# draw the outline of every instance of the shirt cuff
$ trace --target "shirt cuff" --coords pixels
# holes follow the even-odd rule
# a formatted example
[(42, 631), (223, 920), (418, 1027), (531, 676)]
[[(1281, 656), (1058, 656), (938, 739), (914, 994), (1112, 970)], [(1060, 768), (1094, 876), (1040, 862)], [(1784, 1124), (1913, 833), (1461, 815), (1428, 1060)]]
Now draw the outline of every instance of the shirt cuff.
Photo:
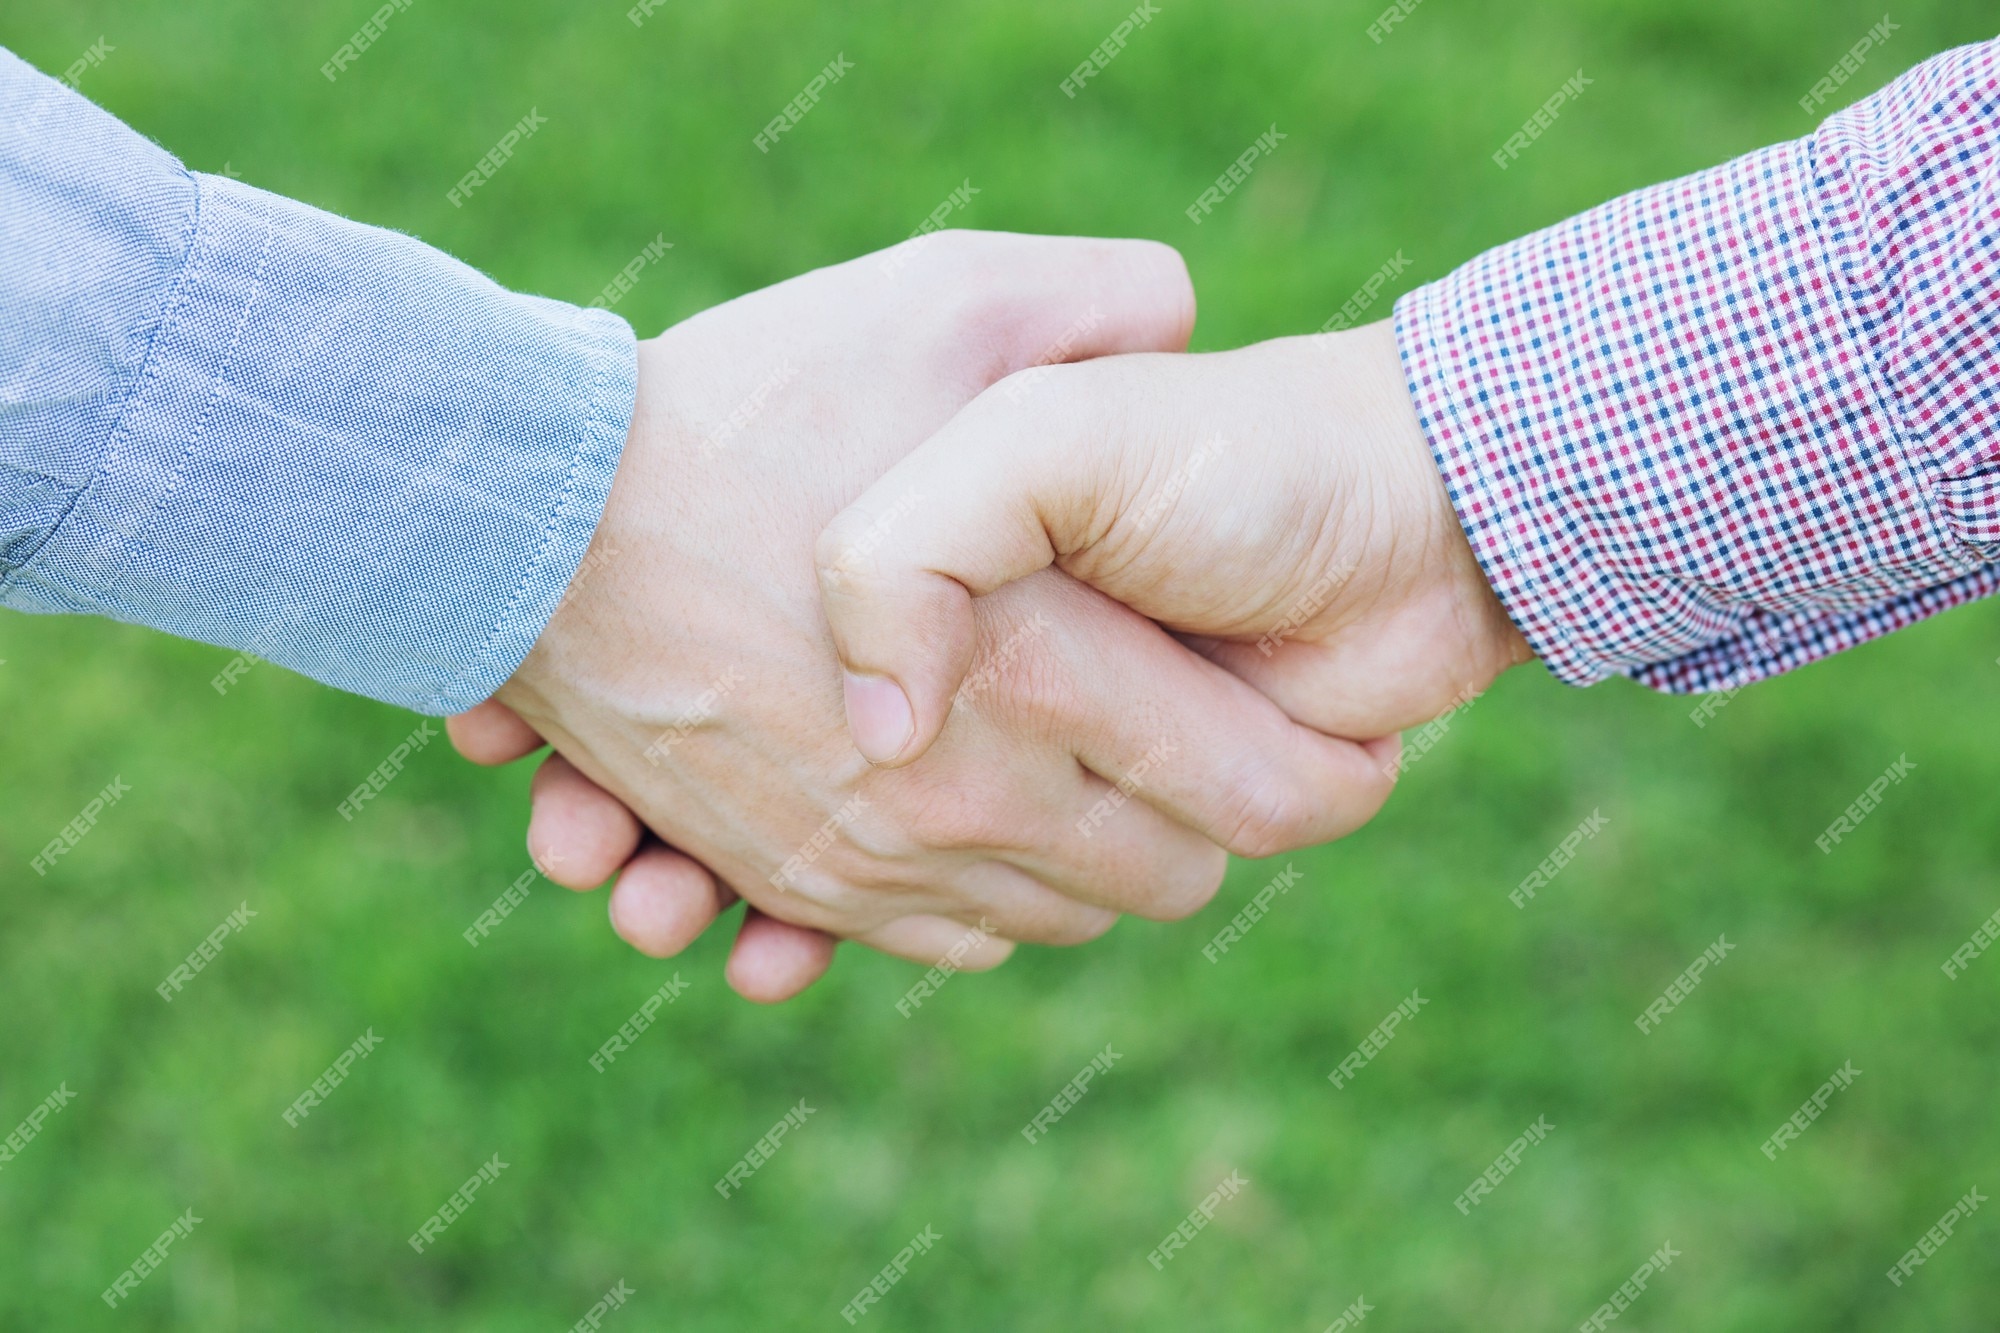
[(352, 222), (224, 178), (199, 175), (193, 232), (141, 369), (91, 478), (32, 559), (17, 569), (0, 595), (19, 610), (98, 613), (267, 658), (337, 687), (434, 715), (460, 711), (490, 696), (527, 655), (581, 565), (611, 485), (633, 411), (637, 351), (631, 329), (614, 315), (506, 291), (474, 270), (409, 237)]
[[(1577, 685), (1627, 673), (1656, 688), (1689, 691), (1732, 687), (1791, 668), (1996, 590), (1995, 573), (1947, 499), (1964, 458), (1907, 427), (1935, 372), (1909, 351), (1938, 347), (1927, 319), (1977, 325), (1996, 312), (1990, 286), (1932, 314), (1930, 272), (1943, 284), (1957, 254), (1993, 231), (1978, 171), (1932, 172), (1925, 166), (1991, 150), (1992, 57), (1959, 53), (1829, 122), (1817, 135), (1631, 195), (1487, 254), (1398, 302), (1395, 325), (1409, 391), (1460, 520), (1489, 581), (1532, 647), (1558, 678)], [(1921, 182), (1886, 211), (1877, 176)]]

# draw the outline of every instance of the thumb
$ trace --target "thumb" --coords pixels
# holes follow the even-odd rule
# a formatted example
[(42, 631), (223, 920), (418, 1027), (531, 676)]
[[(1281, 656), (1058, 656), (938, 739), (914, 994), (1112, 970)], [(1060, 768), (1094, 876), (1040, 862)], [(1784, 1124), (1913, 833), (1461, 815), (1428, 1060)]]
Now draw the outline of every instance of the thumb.
[[(1164, 438), (1130, 419), (1160, 410), (1104, 381), (1140, 373), (1131, 363), (1162, 360), (1154, 355), (1114, 357), (1040, 369), (997, 383), (883, 477), (823, 531), (815, 552), (822, 602), (843, 667), (846, 708), (857, 749), (875, 765), (902, 766), (921, 756), (941, 732), (961, 687), (973, 695), (986, 677), (971, 670), (977, 638), (971, 600), (1103, 539), (1122, 507), (1123, 439)], [(1121, 402), (1116, 423), (1099, 404)]]

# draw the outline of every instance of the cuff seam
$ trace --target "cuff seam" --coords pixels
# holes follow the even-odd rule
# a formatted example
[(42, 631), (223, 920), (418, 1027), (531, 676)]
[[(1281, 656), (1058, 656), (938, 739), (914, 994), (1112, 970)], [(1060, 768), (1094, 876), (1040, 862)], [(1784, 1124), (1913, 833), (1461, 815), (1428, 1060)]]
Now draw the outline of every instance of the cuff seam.
[[(516, 587), (472, 658), (426, 700), (419, 711), (441, 715), (459, 711), (470, 703), (456, 698), (468, 680), (492, 664), (498, 643), (514, 621), (537, 574), (542, 569), (566, 516), (573, 510), (586, 458), (603, 443), (606, 427), (617, 428), (608, 411), (607, 390), (613, 379), (613, 366), (601, 363), (594, 373), (588, 393), (589, 408), (561, 488), (533, 556), (527, 561)], [(564, 587), (578, 575), (573, 569)]]
[[(1428, 312), (1421, 316), (1405, 308), (1432, 302), (1441, 284), (1434, 283), (1418, 288), (1396, 303), (1393, 312), (1406, 385), (1450, 500), (1476, 560), (1503, 607), (1545, 667), (1563, 683), (1586, 687), (1614, 674), (1594, 661), (1578, 647), (1561, 618), (1532, 617), (1537, 581), (1504, 517), (1507, 503), (1501, 500), (1486, 472), (1479, 440), (1468, 438), (1457, 397), (1441, 384), (1435, 396), (1444, 413), (1428, 412), (1420, 376), (1427, 374), (1437, 351)], [(1479, 490), (1465, 494), (1451, 464), (1460, 460)], [(1410, 355), (1419, 340), (1427, 345), (1433, 355), (1421, 357)], [(1506, 564), (1501, 566), (1495, 557), (1504, 552)]]
[[(165, 507), (180, 488), (189, 464), (206, 433), (243, 345), (245, 331), (266, 290), (266, 275), (277, 239), (277, 228), (267, 209), (263, 209), (264, 232), (254, 270), (237, 312), (230, 340), (214, 363), (202, 412), (190, 430), (182, 438), (179, 455), (163, 486), (157, 491), (142, 521), (129, 531), (118, 532), (119, 554), (116, 567), (108, 574), (98, 598), (102, 604), (127, 613), (125, 619), (136, 613), (117, 598), (130, 574), (133, 553), (154, 529)], [(199, 262), (190, 256), (191, 290), (200, 280)], [(209, 192), (196, 175), (197, 200), (205, 200)], [(194, 248), (200, 250), (201, 236), (198, 228)]]

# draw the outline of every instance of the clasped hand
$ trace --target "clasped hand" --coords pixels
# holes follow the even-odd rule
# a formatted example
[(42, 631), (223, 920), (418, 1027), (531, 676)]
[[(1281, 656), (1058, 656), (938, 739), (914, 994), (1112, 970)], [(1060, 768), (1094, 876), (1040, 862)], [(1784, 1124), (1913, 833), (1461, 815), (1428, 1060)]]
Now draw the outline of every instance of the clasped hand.
[(535, 649), (494, 701), (451, 721), (454, 743), (477, 762), (504, 762), (553, 743), (534, 785), (529, 848), (551, 879), (581, 890), (617, 876), (609, 907), (620, 936), (654, 957), (678, 953), (740, 896), (748, 905), (727, 975), (751, 999), (784, 999), (820, 975), (840, 937), (923, 962), (992, 967), (1018, 942), (1078, 943), (1129, 913), (1170, 920), (1203, 906), (1220, 882), (1227, 852), (1258, 857), (1342, 836), (1372, 817), (1392, 788), (1397, 730), (1432, 716), (1529, 655), (1474, 563), (1412, 411), (1387, 325), (1190, 356), (1194, 296), (1178, 255), (1154, 243), (945, 232), (791, 280), (700, 314), (641, 346), (639, 407), (592, 552)]

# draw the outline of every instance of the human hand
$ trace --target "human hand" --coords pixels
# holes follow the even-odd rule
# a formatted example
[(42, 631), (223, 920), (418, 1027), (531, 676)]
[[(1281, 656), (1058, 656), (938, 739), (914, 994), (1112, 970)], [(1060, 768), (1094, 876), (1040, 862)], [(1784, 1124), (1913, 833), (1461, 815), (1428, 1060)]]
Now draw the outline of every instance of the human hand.
[[(822, 599), (852, 690), (905, 692), (916, 725), (884, 729), (867, 713), (853, 719), (856, 745), (871, 761), (892, 766), (914, 761), (939, 737), (975, 653), (972, 616), (979, 598), (1051, 564), (1171, 629), (1282, 705), (1293, 719), (1331, 735), (1383, 738), (1465, 701), (1530, 652), (1488, 586), (1458, 523), (1407, 395), (1392, 328), (1386, 322), (1347, 332), (1276, 340), (1233, 351), (1195, 356), (1125, 356), (1032, 371), (985, 393), (833, 520), (817, 545)], [(887, 526), (901, 495), (927, 497)], [(860, 558), (862, 536), (888, 527)]]
[[(608, 907), (614, 930), (641, 951), (655, 957), (673, 957), (738, 900), (707, 868), (652, 836), (624, 803), (581, 773), (560, 754), (548, 754), (538, 768), (531, 786), (531, 814), (526, 839), (532, 863), (553, 883), (584, 893), (617, 876)], [(731, 987), (754, 1001), (778, 1001), (798, 993), (825, 971), (837, 941), (830, 935), (771, 918), (748, 905), (724, 972)], [(464, 759), (486, 766), (508, 764), (546, 748), (547, 742), (505, 704), (492, 699), (446, 720), (448, 738)]]
[[(570, 773), (627, 804), (678, 850), (669, 878), (683, 886), (670, 894), (626, 892), (635, 868), (673, 854), (642, 850), (613, 895), (620, 933), (649, 953), (667, 955), (691, 940), (725, 902), (724, 887), (778, 921), (851, 938), (931, 964), (986, 925), (963, 966), (991, 965), (1016, 941), (1074, 943), (1101, 933), (1123, 911), (1172, 918), (1197, 908), (1213, 893), (1225, 863), (1217, 842), (1252, 855), (1337, 835), (1372, 814), (1389, 785), (1368, 751), (1297, 728), (1266, 700), (1135, 614), (1051, 571), (985, 601), (974, 618), (971, 643), (986, 643), (993, 668), (968, 704), (965, 725), (922, 764), (893, 773), (873, 769), (852, 752), (813, 581), (814, 535), (883, 470), (1004, 375), (1056, 358), (1183, 347), (1193, 317), (1184, 268), (1160, 245), (952, 233), (826, 269), (704, 312), (640, 347), (640, 402), (610, 499), (583, 571), (523, 667), (497, 697), (534, 732), (549, 737), (569, 766), (547, 784), (556, 791), (590, 795)], [(732, 962), (732, 981), (756, 998), (777, 998), (824, 967), (827, 946), (800, 951), (783, 984), (764, 989)]]

